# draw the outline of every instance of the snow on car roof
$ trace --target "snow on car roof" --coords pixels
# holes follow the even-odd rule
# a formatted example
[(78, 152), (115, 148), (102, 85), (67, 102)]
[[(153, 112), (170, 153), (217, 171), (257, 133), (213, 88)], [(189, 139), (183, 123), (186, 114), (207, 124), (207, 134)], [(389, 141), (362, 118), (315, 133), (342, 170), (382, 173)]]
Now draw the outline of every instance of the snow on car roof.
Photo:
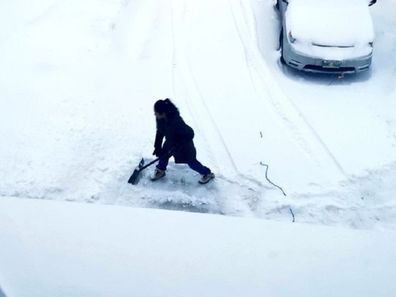
[(289, 0), (289, 4), (286, 13), (286, 22), (287, 30), (292, 32), (294, 38), (319, 44), (338, 46), (348, 46), (360, 44), (367, 44), (374, 40), (374, 33), (372, 21), (368, 6), (366, 0), (304, 0)]

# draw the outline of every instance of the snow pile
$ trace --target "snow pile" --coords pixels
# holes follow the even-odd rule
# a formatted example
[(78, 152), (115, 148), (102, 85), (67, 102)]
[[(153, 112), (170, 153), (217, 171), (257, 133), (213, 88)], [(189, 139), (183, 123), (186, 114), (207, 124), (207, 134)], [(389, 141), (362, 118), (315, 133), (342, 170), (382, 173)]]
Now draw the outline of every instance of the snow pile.
[(394, 232), (357, 231), (340, 228), (321, 227), (218, 216), (131, 208), (36, 200), (4, 198), (0, 199), (0, 236), (5, 244), (0, 245), (0, 281), (7, 296), (34, 297), (71, 296), (75, 297), (106, 296), (174, 296), (294, 296), (298, 297), (323, 296), (336, 296), (387, 297), (396, 295), (396, 285), (394, 281), (396, 262), (396, 236)]

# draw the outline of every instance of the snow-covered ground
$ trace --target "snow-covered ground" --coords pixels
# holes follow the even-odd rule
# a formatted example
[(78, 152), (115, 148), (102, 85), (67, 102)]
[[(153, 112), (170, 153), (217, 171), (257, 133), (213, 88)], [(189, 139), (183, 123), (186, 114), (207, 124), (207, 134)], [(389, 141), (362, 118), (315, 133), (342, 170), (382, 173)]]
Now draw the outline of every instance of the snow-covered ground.
[[(278, 38), (276, 33), (270, 36), (264, 32), (276, 32), (275, 15), (270, 19), (264, 17), (264, 12), (270, 10), (270, 4), (263, 2), (256, 2), (254, 8), (258, 30), (258, 42), (264, 59), (284, 91), (286, 98), (299, 116), (304, 125), (310, 131), (312, 136), (320, 143), (321, 149), (313, 152), (313, 156), (319, 151), (327, 154), (344, 178), (336, 187), (329, 187), (317, 184), (305, 193), (299, 192), (298, 198), (313, 202), (313, 206), (328, 210), (327, 215), (355, 216), (349, 221), (354, 226), (376, 221), (376, 225), (387, 222), (394, 227), (396, 186), (394, 182), (396, 170), (396, 116), (394, 112), (396, 105), (396, 65), (396, 39), (395, 22), (396, 8), (393, 1), (385, 0), (379, 4), (371, 7), (376, 33), (375, 51), (373, 60), (372, 71), (358, 76), (349, 76), (342, 79), (335, 77), (304, 74), (285, 68), (278, 67), (279, 53), (273, 51), (273, 46)], [(334, 208), (327, 202), (328, 198), (340, 206)], [(335, 181), (336, 175), (327, 174), (327, 179)], [(299, 168), (301, 173), (309, 168)]]
[[(14, 0), (0, 2), (0, 218), (0, 296), (130, 296), (132, 288), (141, 296), (394, 296), (396, 207), (396, 11), (394, 0), (382, 0), (371, 8), (376, 34), (375, 50), (372, 68), (368, 73), (343, 78), (303, 74), (280, 65), (278, 47), (279, 21), (271, 0), (83, 0)], [(216, 173), (216, 181), (203, 187), (197, 184), (198, 176), (184, 165), (170, 164), (166, 179), (152, 184), (148, 179), (151, 169), (146, 170), (137, 187), (126, 183), (141, 157), (152, 158), (155, 124), (152, 107), (155, 100), (170, 96), (179, 107), (183, 118), (195, 129), (198, 158)], [(143, 207), (240, 216), (245, 218), (147, 209)], [(87, 202), (106, 205), (87, 205), (63, 201)], [(323, 226), (309, 226), (298, 223), (309, 223)]]
[(0, 235), (3, 241), (0, 247), (0, 281), (5, 294), (9, 297), (95, 297), (99, 296), (118, 297), (129, 296), (152, 297), (157, 296), (182, 297), (245, 296), (348, 297), (352, 296), (369, 297), (390, 297), (396, 295), (396, 284), (393, 279), (396, 272), (396, 234), (392, 231), (359, 231), (342, 228), (273, 222), (264, 220), (141, 209), (127, 207), (95, 205), (54, 201), (16, 199), (3, 197), (0, 201)]
[[(272, 1), (205, 0), (77, 1), (44, 0), (34, 1), (17, 0), (0, 3), (0, 134), (3, 140), (0, 150), (0, 196), (38, 198), (177, 209), (265, 218), (290, 221), (292, 210), (297, 221), (358, 227), (395, 227), (396, 125), (396, 53), (396, 9), (392, 0), (383, 0), (371, 8), (377, 37), (372, 72), (340, 79), (332, 76), (315, 76), (296, 72), (279, 65), (278, 39), (279, 23)], [(212, 168), (217, 175), (216, 182), (206, 187), (196, 185), (197, 175), (184, 166), (170, 165), (168, 179), (153, 185), (147, 181), (148, 169), (138, 187), (129, 186), (126, 181), (141, 157), (151, 158), (155, 128), (152, 106), (156, 99), (173, 97), (185, 120), (195, 129), (199, 160)], [(265, 164), (269, 165), (268, 178), (283, 189), (287, 196), (267, 181)]]

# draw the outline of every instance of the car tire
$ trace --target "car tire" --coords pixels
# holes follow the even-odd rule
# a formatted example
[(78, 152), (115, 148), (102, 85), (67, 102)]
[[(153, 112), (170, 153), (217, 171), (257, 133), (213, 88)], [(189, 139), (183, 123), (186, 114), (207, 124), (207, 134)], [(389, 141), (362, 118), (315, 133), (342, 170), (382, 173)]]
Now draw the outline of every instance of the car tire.
[(282, 65), (286, 65), (286, 61), (284, 59), (283, 54), (282, 56), (281, 54), (280, 61)]
[(280, 33), (279, 36), (279, 50), (281, 55), (280, 58), (280, 62), (284, 65), (286, 65), (286, 62), (284, 57), (283, 56), (283, 28), (282, 28)]
[(278, 50), (282, 50), (283, 46), (283, 28), (281, 28), (279, 35), (278, 46)]
[(282, 64), (286, 64), (285, 59), (284, 61), (283, 50), (283, 28), (282, 26), (279, 36), (279, 50), (281, 55), (280, 57), (280, 61)]

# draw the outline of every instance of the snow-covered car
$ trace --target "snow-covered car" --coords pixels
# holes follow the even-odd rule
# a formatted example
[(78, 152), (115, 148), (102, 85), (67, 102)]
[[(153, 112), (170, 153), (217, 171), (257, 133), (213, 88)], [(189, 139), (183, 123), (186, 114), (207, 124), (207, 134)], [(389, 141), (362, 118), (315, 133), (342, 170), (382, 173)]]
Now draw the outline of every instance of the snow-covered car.
[(309, 72), (332, 73), (355, 73), (364, 71), (369, 69), (372, 59), (374, 39), (375, 35), (372, 20), (368, 6), (374, 4), (374, 0), (277, 0), (276, 6), (279, 10), (282, 24), (280, 38), (281, 60), (290, 67)]

